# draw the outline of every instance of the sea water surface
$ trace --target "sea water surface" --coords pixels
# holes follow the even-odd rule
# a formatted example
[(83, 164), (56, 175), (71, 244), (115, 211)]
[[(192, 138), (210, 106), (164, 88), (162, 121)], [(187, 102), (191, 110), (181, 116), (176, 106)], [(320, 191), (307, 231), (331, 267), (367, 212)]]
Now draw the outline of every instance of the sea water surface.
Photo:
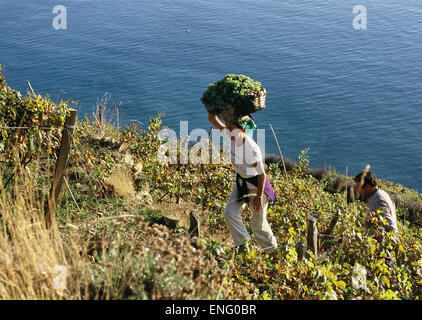
[[(180, 121), (189, 121), (189, 129), (210, 128), (206, 112), (199, 99), (209, 84), (229, 73), (245, 74), (260, 82), (267, 90), (267, 108), (254, 115), (259, 128), (266, 129), (265, 152), (279, 154), (269, 126), (274, 126), (284, 156), (295, 160), (302, 149), (308, 147), (312, 167), (331, 166), (343, 173), (356, 174), (368, 164), (378, 177), (399, 183), (422, 192), (422, 2), (418, 0), (366, 0), (362, 1), (338, 0), (215, 0), (211, 1), (199, 0), (89, 0), (36, 0), (0, 0), (0, 64), (5, 64), (7, 81), (14, 88), (26, 92), (26, 80), (30, 80), (37, 93), (50, 93), (53, 99), (70, 98), (78, 100), (79, 117), (92, 113), (97, 100), (107, 93), (112, 95), (111, 101), (119, 105), (120, 125), (128, 125), (133, 119), (147, 124), (150, 117), (165, 111), (164, 124), (178, 132)], [(67, 8), (67, 30), (54, 30), (52, 23), (55, 15), (52, 10), (58, 4)], [(364, 5), (367, 10), (367, 30), (356, 30), (353, 26), (355, 5)]]

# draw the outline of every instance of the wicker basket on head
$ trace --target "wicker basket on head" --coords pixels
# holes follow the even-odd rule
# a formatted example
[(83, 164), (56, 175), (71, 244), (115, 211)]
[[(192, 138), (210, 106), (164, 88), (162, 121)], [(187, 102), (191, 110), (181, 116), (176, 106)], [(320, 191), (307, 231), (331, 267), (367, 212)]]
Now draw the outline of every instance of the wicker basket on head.
[(213, 106), (208, 104), (204, 102), (201, 97), (201, 101), (204, 105), (207, 111), (212, 114), (216, 114), (219, 118), (227, 122), (233, 121), (239, 118), (244, 116), (264, 109), (265, 107), (266, 96), (266, 92), (265, 88), (261, 88), (260, 92), (244, 96), (240, 105), (236, 106), (229, 105), (225, 106)]

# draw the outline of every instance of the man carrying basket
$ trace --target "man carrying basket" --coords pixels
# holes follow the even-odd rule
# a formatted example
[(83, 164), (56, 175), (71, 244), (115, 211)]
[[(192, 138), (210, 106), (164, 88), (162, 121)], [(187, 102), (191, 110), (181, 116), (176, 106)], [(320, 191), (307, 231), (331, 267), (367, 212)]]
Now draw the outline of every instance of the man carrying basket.
[(230, 195), (224, 211), (225, 220), (229, 230), (237, 247), (241, 247), (245, 242), (251, 239), (241, 218), (241, 212), (248, 204), (251, 214), (251, 228), (260, 247), (267, 253), (273, 252), (277, 247), (277, 242), (269, 225), (266, 218), (269, 200), (276, 202), (276, 196), (272, 188), (264, 169), (262, 151), (256, 143), (246, 132), (251, 132), (256, 127), (254, 121), (248, 116), (244, 117), (238, 121), (227, 122), (224, 124), (216, 115), (209, 113), (208, 118), (215, 128), (220, 130), (231, 142), (231, 160), (236, 172), (236, 183)]
[(210, 85), (201, 100), (208, 112), (208, 119), (216, 129), (220, 130), (228, 139), (231, 144), (231, 155), (230, 160), (236, 170), (236, 183), (229, 197), (224, 213), (226, 223), (235, 243), (236, 247), (243, 247), (246, 241), (251, 239), (241, 218), (241, 212), (248, 204), (251, 214), (251, 228), (258, 243), (267, 254), (275, 251), (277, 247), (277, 242), (266, 219), (269, 200), (276, 202), (276, 196), (264, 169), (263, 155), (261, 149), (252, 138), (253, 131), (256, 127), (251, 113), (264, 109), (265, 105), (266, 91), (261, 87), (261, 83), (243, 75), (236, 75), (232, 74)]

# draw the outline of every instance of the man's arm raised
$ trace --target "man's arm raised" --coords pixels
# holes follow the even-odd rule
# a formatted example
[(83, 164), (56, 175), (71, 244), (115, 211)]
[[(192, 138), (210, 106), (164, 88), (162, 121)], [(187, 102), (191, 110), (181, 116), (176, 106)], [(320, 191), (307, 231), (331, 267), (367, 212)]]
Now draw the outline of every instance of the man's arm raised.
[(226, 127), (218, 118), (215, 114), (208, 113), (208, 119), (216, 129), (220, 130), (220, 131), (226, 128)]

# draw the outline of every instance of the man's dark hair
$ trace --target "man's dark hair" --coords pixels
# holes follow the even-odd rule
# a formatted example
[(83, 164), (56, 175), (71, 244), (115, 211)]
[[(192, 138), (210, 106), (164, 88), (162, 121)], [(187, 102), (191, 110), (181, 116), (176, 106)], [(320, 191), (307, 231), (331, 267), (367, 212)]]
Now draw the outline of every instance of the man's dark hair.
[(369, 185), (373, 187), (377, 186), (377, 179), (374, 173), (362, 171), (354, 177), (354, 181), (357, 182), (362, 183), (362, 188), (367, 185)]

